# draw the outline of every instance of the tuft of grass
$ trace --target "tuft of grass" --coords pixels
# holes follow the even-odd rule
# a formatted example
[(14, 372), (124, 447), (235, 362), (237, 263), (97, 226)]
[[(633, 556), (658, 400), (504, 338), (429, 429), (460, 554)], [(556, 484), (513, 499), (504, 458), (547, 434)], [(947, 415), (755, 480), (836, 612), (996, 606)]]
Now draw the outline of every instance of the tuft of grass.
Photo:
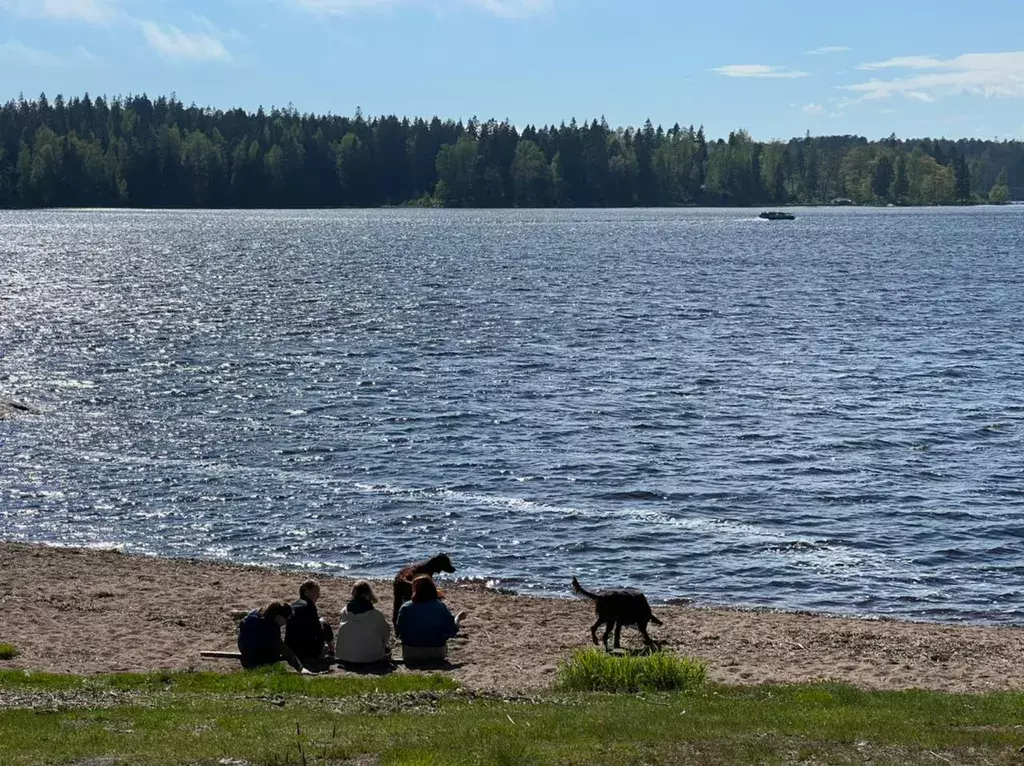
[(567, 691), (591, 691), (625, 693), (670, 691), (677, 692), (695, 691), (703, 685), (706, 679), (706, 667), (703, 663), (659, 652), (637, 656), (609, 654), (598, 649), (576, 650), (571, 657), (560, 666), (557, 687)]
[(6, 643), (0, 643), (0, 661), (13, 659), (20, 655), (20, 650), (14, 645)]

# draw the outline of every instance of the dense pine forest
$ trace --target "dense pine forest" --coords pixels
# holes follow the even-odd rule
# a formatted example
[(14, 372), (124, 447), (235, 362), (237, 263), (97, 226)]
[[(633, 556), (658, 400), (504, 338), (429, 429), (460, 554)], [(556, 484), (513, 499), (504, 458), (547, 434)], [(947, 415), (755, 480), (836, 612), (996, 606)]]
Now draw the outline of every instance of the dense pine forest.
[(756, 142), (743, 130), (715, 140), (693, 126), (611, 128), (604, 120), (519, 129), (507, 122), (401, 118), (302, 114), (291, 108), (254, 112), (187, 107), (175, 98), (45, 98), (11, 101), (0, 108), (0, 207), (329, 207), (415, 204), (460, 207), (751, 205), (826, 203), (842, 197), (860, 204), (933, 205), (1003, 202), (1024, 198), (1024, 142), (932, 139), (870, 141), (856, 136), (805, 137), (783, 142)]

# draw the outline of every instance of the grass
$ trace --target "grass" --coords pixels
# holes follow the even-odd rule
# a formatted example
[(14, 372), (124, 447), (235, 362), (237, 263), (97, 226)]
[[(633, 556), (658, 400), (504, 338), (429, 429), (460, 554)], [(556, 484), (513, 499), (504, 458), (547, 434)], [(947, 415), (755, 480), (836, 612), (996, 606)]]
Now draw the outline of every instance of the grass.
[[(441, 764), (524, 764), (821, 763), (933, 764), (954, 763), (1019, 764), (1024, 740), (1024, 695), (1008, 693), (972, 696), (921, 692), (867, 692), (832, 684), (731, 688), (707, 684), (686, 694), (551, 693), (529, 702), (476, 698), (463, 694), (408, 694), (406, 684), (425, 686), (441, 683), (428, 677), (398, 675), (374, 679), (318, 678), (265, 674), (261, 682), (273, 686), (295, 678), (299, 691), (283, 690), (281, 699), (252, 696), (235, 676), (255, 684), (248, 674), (172, 674), (169, 685), (159, 676), (106, 676), (95, 679), (0, 673), (0, 696), (38, 692), (43, 699), (92, 684), (110, 690), (171, 689), (166, 694), (144, 695), (139, 704), (61, 708), (48, 701), (43, 707), (0, 710), (0, 738), (3, 764), (74, 763), (135, 764), (216, 764), (224, 759), (260, 764), (337, 764), (360, 759), (384, 765)], [(377, 685), (380, 694), (352, 696), (366, 679)]]
[(588, 691), (622, 693), (661, 691), (692, 691), (701, 687), (706, 679), (706, 666), (702, 663), (660, 652), (638, 655), (622, 655), (610, 654), (595, 648), (578, 650), (560, 667), (557, 688), (568, 691)]
[(13, 659), (20, 655), (20, 650), (14, 645), (6, 643), (0, 643), (0, 661)]
[(398, 694), (425, 691), (439, 692), (456, 690), (459, 685), (442, 674), (425, 675), (395, 674), (384, 676), (302, 676), (279, 667), (224, 674), (204, 672), (163, 672), (143, 674), (119, 674), (84, 676), (9, 671), (0, 671), (0, 691), (77, 692), (101, 693), (106, 692), (164, 692), (172, 694), (240, 695), (258, 696), (299, 695), (304, 697), (335, 699), (371, 693)]

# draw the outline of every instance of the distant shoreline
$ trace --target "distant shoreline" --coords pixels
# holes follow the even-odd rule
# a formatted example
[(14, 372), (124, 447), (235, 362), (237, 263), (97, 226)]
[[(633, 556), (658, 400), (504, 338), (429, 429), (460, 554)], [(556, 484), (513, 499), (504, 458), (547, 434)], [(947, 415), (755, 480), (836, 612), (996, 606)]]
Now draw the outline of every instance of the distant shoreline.
[(1007, 201), (1024, 196), (1023, 142), (890, 137), (872, 141), (855, 135), (805, 136), (782, 140), (757, 140), (741, 126), (718, 138), (693, 124), (613, 126), (603, 119), (522, 125), (496, 120), (379, 116), (300, 113), (293, 108), (250, 111), (185, 105), (174, 96), (45, 97), (18, 100), (0, 106), (0, 180), (0, 207), (279, 208), (375, 207), (393, 205), (483, 208), (540, 207), (661, 207), (692, 204), (778, 206), (793, 202), (826, 203), (841, 197), (863, 204), (946, 204)]

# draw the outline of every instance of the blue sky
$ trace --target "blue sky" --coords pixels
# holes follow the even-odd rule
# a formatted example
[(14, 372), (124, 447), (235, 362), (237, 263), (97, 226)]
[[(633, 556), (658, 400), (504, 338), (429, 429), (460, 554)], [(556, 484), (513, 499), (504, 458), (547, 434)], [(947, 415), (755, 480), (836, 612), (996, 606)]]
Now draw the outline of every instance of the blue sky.
[(0, 100), (19, 95), (175, 93), (185, 102), (224, 108), (293, 105), (300, 110), (352, 114), (358, 105), (368, 114), (508, 119), (521, 126), (603, 116), (613, 125), (703, 123), (712, 137), (743, 127), (760, 139), (825, 134), (1024, 138), (1024, 3), (1009, 0), (820, 2), (620, 0), (0, 0)]

